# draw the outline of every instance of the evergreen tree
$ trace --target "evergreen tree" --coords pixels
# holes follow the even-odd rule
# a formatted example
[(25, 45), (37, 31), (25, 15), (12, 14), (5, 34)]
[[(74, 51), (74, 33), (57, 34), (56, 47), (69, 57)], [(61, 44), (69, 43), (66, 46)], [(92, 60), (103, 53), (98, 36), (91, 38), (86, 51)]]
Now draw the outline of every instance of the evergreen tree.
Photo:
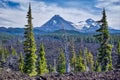
[(85, 68), (86, 71), (88, 69), (87, 64), (87, 58), (88, 50), (85, 46), (83, 57)]
[(78, 71), (82, 72), (86, 70), (84, 63), (84, 61), (82, 56), (82, 52), (81, 49), (77, 58), (76, 64), (75, 71), (80, 72)]
[(118, 56), (116, 68), (120, 68), (120, 40), (117, 45), (117, 52)]
[(101, 71), (101, 69), (97, 60), (94, 62), (94, 71), (99, 72)]
[(101, 20), (97, 22), (100, 22), (98, 23), (103, 24), (99, 26), (101, 27), (97, 30), (96, 31), (100, 34), (95, 35), (95, 36), (100, 43), (100, 48), (97, 50), (99, 51), (98, 58), (99, 65), (101, 66), (101, 71), (105, 71), (112, 70), (112, 61), (111, 56), (112, 46), (107, 42), (109, 42), (110, 34), (109, 34), (107, 22), (106, 17), (105, 8), (103, 11), (103, 16)]
[(26, 26), (24, 34), (24, 39), (25, 37), (24, 44), (24, 49), (25, 57), (24, 62), (25, 60), (24, 65), (24, 72), (28, 74), (30, 76), (35, 76), (37, 74), (36, 69), (36, 63), (37, 55), (35, 54), (36, 50), (36, 46), (34, 38), (33, 30), (32, 19), (31, 9), (31, 5), (29, 3), (29, 10), (27, 16), (28, 20), (28, 24), (26, 25), (24, 26)]
[(11, 51), (12, 55), (17, 55), (17, 54), (16, 50), (12, 47), (11, 46)]
[(71, 63), (71, 67), (73, 68), (73, 71), (75, 71), (76, 61), (76, 54), (74, 48), (74, 44), (72, 40), (71, 45), (71, 51), (72, 55), (70, 65)]
[(0, 63), (4, 63), (6, 59), (5, 60), (5, 55), (4, 50), (1, 46), (0, 48)]
[(54, 68), (50, 63), (48, 69), (49, 69), (49, 73), (50, 73), (54, 72)]
[(66, 67), (65, 63), (66, 65), (65, 60), (65, 56), (62, 49), (60, 49), (60, 54), (58, 58), (57, 71), (58, 72), (61, 74), (65, 73), (66, 71)]
[(22, 73), (23, 71), (24, 63), (24, 59), (21, 51), (19, 59), (19, 69)]
[(8, 58), (10, 54), (7, 48), (4, 48), (5, 59), (7, 59)]
[(54, 59), (53, 70), (54, 73), (58, 72), (56, 70), (56, 59)]
[(0, 63), (5, 63), (7, 58), (8, 58), (9, 55), (8, 50), (4, 47), (0, 46)]
[(46, 59), (45, 56), (44, 45), (42, 43), (40, 46), (40, 50), (38, 56), (38, 68), (37, 72), (38, 70), (38, 75), (42, 75), (48, 72), (47, 67)]
[(91, 52), (88, 52), (86, 56), (86, 59), (87, 65), (89, 69), (89, 71), (93, 71), (94, 69), (94, 63), (93, 56)]

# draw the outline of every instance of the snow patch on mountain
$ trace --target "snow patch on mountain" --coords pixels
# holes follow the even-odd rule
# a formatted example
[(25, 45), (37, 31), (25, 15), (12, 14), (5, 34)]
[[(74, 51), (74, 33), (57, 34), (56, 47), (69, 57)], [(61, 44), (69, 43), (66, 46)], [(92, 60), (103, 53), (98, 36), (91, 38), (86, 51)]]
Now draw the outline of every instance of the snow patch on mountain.
[(94, 32), (98, 29), (100, 28), (99, 24), (95, 21), (92, 19), (90, 18), (84, 21), (81, 21), (77, 23), (73, 23), (72, 25), (80, 30), (80, 32), (92, 32), (90, 31)]
[(57, 21), (55, 20), (53, 20), (53, 25), (57, 24)]
[(76, 23), (72, 23), (73, 26), (79, 29), (82, 29), (85, 24), (86, 26), (86, 22), (82, 21)]

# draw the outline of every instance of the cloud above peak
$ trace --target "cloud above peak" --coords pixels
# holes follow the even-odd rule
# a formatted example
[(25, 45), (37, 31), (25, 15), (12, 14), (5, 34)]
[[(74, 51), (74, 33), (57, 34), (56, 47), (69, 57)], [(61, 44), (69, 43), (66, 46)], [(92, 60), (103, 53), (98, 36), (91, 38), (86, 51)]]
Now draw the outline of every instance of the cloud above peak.
[(26, 23), (26, 16), (28, 8), (29, 1), (30, 3), (31, 1), (32, 9), (32, 13), (34, 18), (33, 21), (33, 25), (36, 27), (38, 27), (42, 25), (47, 21), (53, 16), (56, 14), (58, 14), (64, 18), (69, 21), (75, 22), (75, 23), (80, 21), (84, 21), (89, 18), (91, 18), (95, 20), (97, 20), (101, 19), (101, 14), (102, 10), (101, 8), (105, 7), (107, 11), (108, 18), (108, 22), (109, 26), (113, 27), (117, 29), (120, 29), (119, 27), (120, 25), (119, 20), (120, 22), (120, 17), (119, 12), (120, 14), (119, 8), (120, 10), (120, 4), (119, 6), (118, 0), (108, 0), (110, 1), (104, 0), (92, 0), (91, 3), (88, 4), (87, 0), (69, 0), (69, 2), (65, 0), (57, 1), (53, 0), (47, 1), (49, 0), (2, 0), (1, 2), (0, 0), (0, 5), (2, 4), (4, 6), (0, 6), (0, 22), (0, 26), (13, 27), (24, 27), (24, 26)]

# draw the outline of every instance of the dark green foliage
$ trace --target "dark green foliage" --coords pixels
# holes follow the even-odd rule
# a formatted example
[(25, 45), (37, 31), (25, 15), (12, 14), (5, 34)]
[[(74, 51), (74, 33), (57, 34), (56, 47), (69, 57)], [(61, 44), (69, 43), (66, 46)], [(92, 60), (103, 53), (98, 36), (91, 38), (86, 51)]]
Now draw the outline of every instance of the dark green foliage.
[(83, 57), (85, 68), (86, 71), (87, 69), (87, 58), (88, 50), (85, 46)]
[(9, 55), (8, 50), (5, 48), (1, 46), (0, 47), (0, 63), (5, 63), (7, 58)]
[(71, 67), (75, 73), (76, 60), (76, 54), (74, 48), (74, 44), (72, 40), (71, 42), (71, 51), (72, 55), (70, 63)]
[(85, 46), (84, 53), (84, 65), (87, 67), (85, 67), (87, 71), (93, 71), (94, 69), (94, 62), (92, 53), (89, 51), (88, 50)]
[(86, 56), (86, 59), (87, 65), (89, 69), (89, 71), (93, 71), (94, 69), (94, 63), (93, 56), (91, 52), (88, 52)]
[(65, 73), (66, 71), (66, 67), (65, 63), (66, 65), (65, 61), (65, 57), (64, 53), (62, 49), (60, 49), (60, 54), (58, 58), (57, 71), (58, 72), (61, 74)]
[(54, 69), (54, 67), (53, 66), (49, 64), (48, 69), (49, 69), (49, 73), (55, 72)]
[(57, 67), (56, 64), (56, 59), (54, 59), (53, 70), (54, 74), (55, 73), (57, 72), (56, 67)]
[(108, 43), (110, 38), (110, 33), (109, 35), (108, 27), (106, 19), (106, 17), (105, 8), (103, 11), (103, 16), (101, 20), (98, 22), (103, 24), (99, 27), (101, 28), (96, 31), (100, 34), (98, 34), (95, 36), (100, 43), (100, 48), (97, 50), (99, 51), (98, 58), (99, 65), (101, 66), (101, 71), (105, 71), (112, 70), (112, 61), (111, 57), (112, 45), (111, 45)]
[(31, 6), (29, 4), (29, 10), (27, 16), (28, 20), (28, 24), (26, 25), (24, 26), (26, 26), (24, 34), (24, 40), (25, 38), (24, 43), (24, 49), (25, 57), (24, 62), (25, 60), (24, 67), (24, 72), (31, 76), (35, 76), (37, 74), (36, 69), (36, 63), (37, 55), (35, 54), (36, 50), (36, 47), (34, 37), (33, 31), (32, 18), (31, 10)]
[(7, 48), (2, 48), (4, 49), (5, 59), (7, 59), (8, 58), (10, 54)]
[(94, 63), (94, 71), (99, 72), (101, 71), (101, 68), (98, 62), (98, 55), (97, 55), (95, 60)]
[(16, 50), (12, 47), (11, 48), (11, 54), (13, 55), (17, 55), (17, 54)]
[(19, 59), (19, 69), (22, 73), (23, 71), (24, 63), (24, 59), (21, 51)]
[(4, 63), (6, 59), (5, 56), (4, 50), (1, 46), (0, 49), (0, 63)]
[(120, 40), (117, 44), (117, 51), (118, 57), (117, 61), (116, 68), (120, 68)]
[(79, 72), (82, 72), (86, 70), (86, 68), (84, 64), (83, 55), (82, 57), (82, 52), (81, 49), (77, 58), (76, 63), (75, 71), (77, 72), (81, 71)]
[(100, 66), (97, 60), (94, 62), (94, 71), (98, 72), (102, 71), (101, 70)]
[(45, 56), (44, 45), (42, 43), (40, 46), (40, 50), (38, 56), (38, 71), (37, 69), (38, 75), (45, 75), (43, 74), (48, 73), (46, 60)]

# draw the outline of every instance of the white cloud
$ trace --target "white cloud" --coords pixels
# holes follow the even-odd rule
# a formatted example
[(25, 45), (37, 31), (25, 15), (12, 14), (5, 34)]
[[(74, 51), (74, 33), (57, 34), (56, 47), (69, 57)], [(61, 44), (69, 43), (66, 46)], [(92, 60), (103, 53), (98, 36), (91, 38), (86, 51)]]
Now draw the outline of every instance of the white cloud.
[[(103, 8), (105, 8), (107, 12), (105, 13), (107, 13), (107, 17), (109, 26), (114, 27), (112, 28), (120, 29), (120, 5), (117, 5), (120, 4), (120, 1), (118, 0), (98, 0), (98, 4), (96, 4), (96, 7), (101, 8), (105, 7)], [(118, 3), (118, 4), (114, 4), (117, 3)]]
[[(53, 16), (56, 14), (58, 14), (65, 18), (67, 20), (69, 20), (75, 22), (79, 22), (80, 20), (84, 20), (88, 18), (89, 17), (94, 18), (92, 19), (97, 18), (97, 17), (92, 14), (91, 14), (86, 11), (81, 10), (81, 11), (77, 9), (73, 8), (64, 8), (58, 7), (58, 6), (54, 4), (48, 5), (43, 2), (30, 1), (32, 5), (32, 10), (34, 19), (33, 20), (33, 25), (36, 26), (40, 26)], [(0, 10), (2, 13), (0, 16), (1, 17), (8, 19), (14, 22), (5, 23), (4, 25), (1, 25), (2, 24), (4, 23), (0, 23), (0, 27), (1, 26), (6, 26), (10, 27), (8, 26), (20, 27), (24, 27), (25, 23), (26, 23), (26, 19), (25, 19), (28, 7), (28, 5), (29, 1), (27, 0), (9, 0), (15, 2), (19, 2), (20, 4), (20, 9), (22, 10), (16, 9), (12, 9), (7, 7), (6, 9), (0, 8)]]
[[(0, 20), (0, 26), (5, 26), (9, 27), (10, 26), (17, 27), (15, 26), (20, 27), (24, 27), (24, 26), (26, 23), (26, 16), (28, 9), (28, 3), (31, 2), (32, 7), (33, 19), (34, 17), (33, 21), (33, 25), (36, 26), (40, 26), (50, 19), (50, 18), (56, 14), (58, 14), (67, 20), (71, 21), (76, 23), (77, 22), (86, 20), (87, 18), (91, 18), (95, 20), (97, 20), (101, 19), (101, 15), (99, 15), (91, 13), (87, 10), (80, 10), (76, 8), (72, 8), (64, 7), (65, 8), (60, 7), (55, 4), (51, 4), (47, 5), (45, 2), (41, 1), (37, 2), (39, 1), (29, 0), (9, 0), (11, 1), (20, 3), (20, 9), (12, 9), (8, 7), (6, 9), (0, 8), (1, 13), (0, 16), (0, 17), (5, 18), (13, 22), (7, 22), (3, 21), (1, 22)], [(99, 8), (102, 8), (103, 6), (107, 8), (108, 19), (110, 27), (111, 26), (115, 26), (115, 28), (118, 28), (120, 24), (118, 23), (120, 19), (119, 12), (120, 14), (119, 10), (118, 12), (119, 5), (117, 9), (116, 7), (118, 6), (113, 6), (112, 4), (112, 7), (107, 5), (111, 5), (111, 3), (113, 3), (112, 0), (110, 1), (112, 2), (107, 2), (107, 0), (105, 3), (101, 3), (106, 0), (99, 0), (99, 3), (96, 5), (95, 6)]]

